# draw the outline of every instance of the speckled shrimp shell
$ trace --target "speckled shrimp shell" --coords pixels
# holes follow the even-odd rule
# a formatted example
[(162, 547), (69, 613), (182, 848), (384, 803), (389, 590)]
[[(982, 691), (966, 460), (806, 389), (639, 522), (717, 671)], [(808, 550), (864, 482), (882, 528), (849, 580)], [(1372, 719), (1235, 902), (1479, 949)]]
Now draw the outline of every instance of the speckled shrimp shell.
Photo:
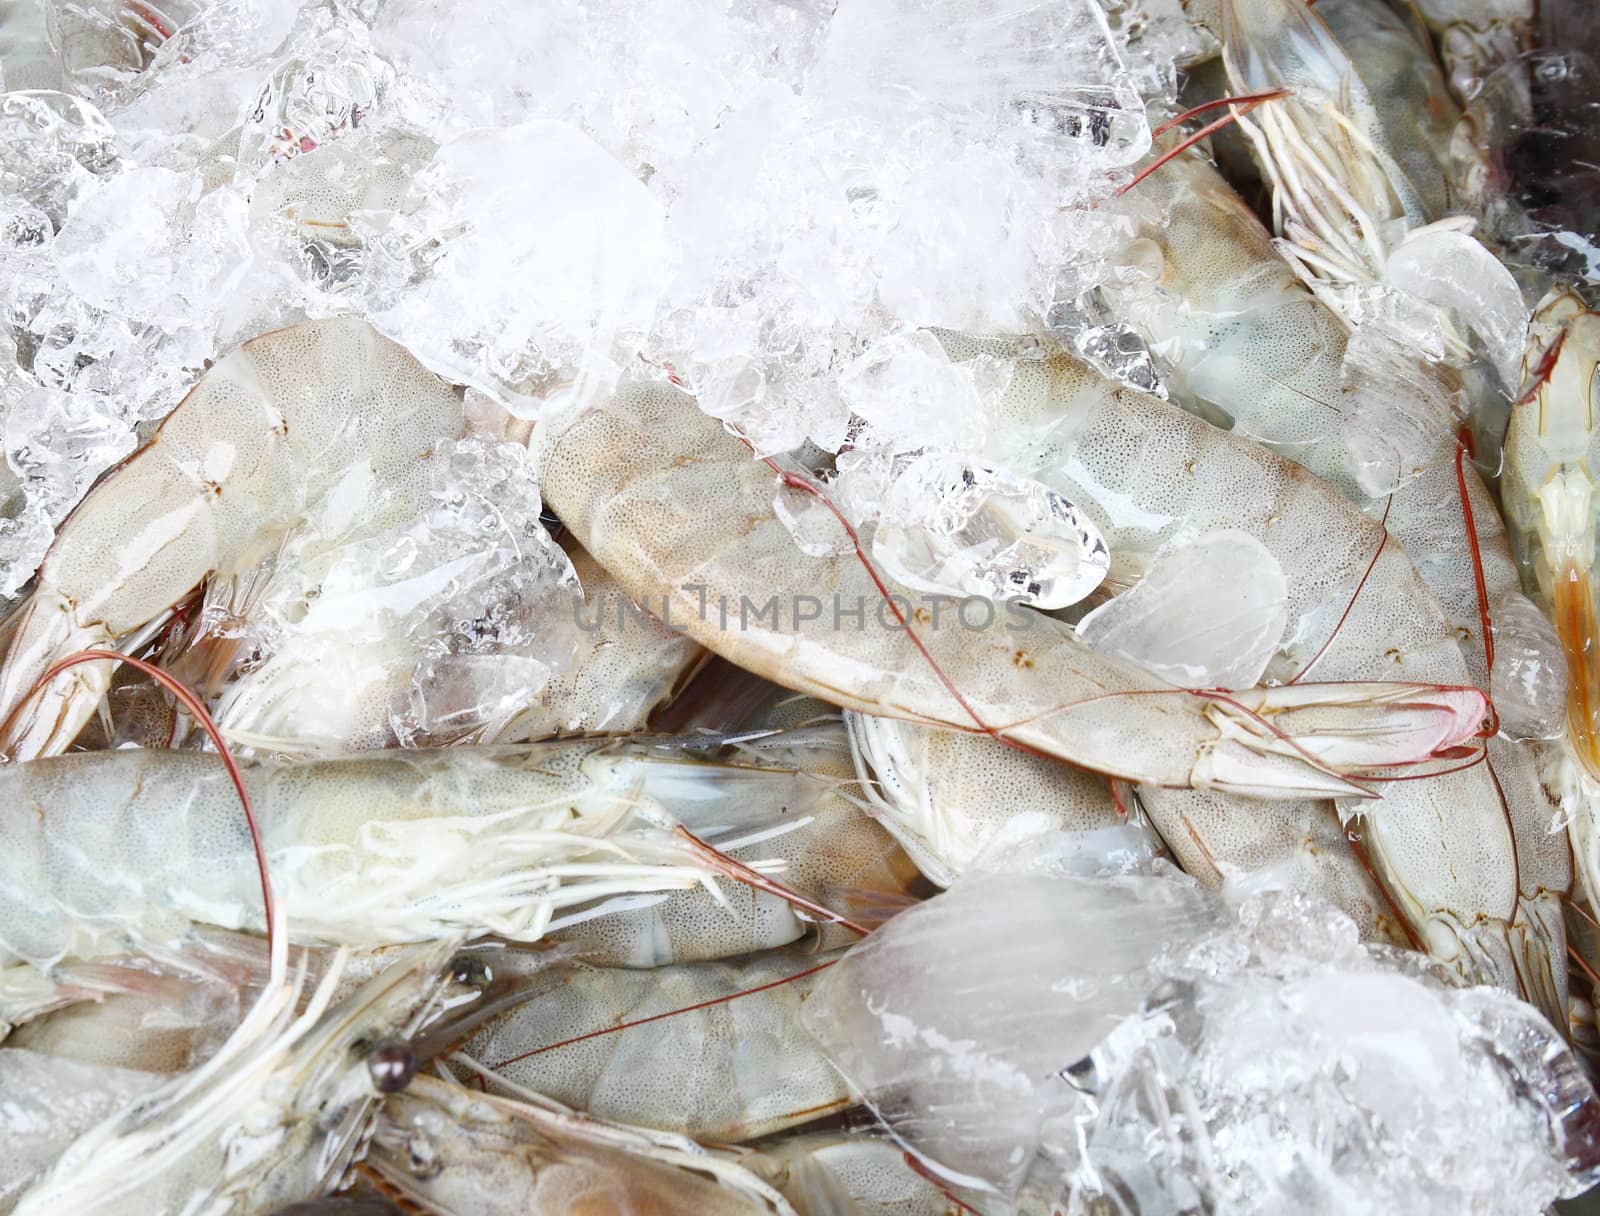
[[(692, 963), (650, 970), (541, 966), (518, 987), (530, 995), (476, 1032), (462, 1050), (509, 1081), (597, 1116), (713, 1142), (736, 1142), (767, 1135), (841, 1111), (854, 1104), (843, 1079), (799, 1018), (814, 975), (842, 953), (784, 949), (729, 962)], [(503, 983), (519, 957), (510, 952), (495, 964), (497, 979)]]
[(438, 442), (461, 436), (461, 394), (363, 321), (345, 318), (308, 322), (254, 338), (210, 368), (146, 445), (103, 477), (63, 524), (39, 571), (36, 588), (23, 606), (0, 676), (0, 751), (14, 760), (60, 753), (71, 743), (109, 687), (113, 663), (81, 663), (35, 695), (34, 688), (54, 663), (79, 650), (110, 647), (145, 628), (208, 578), (227, 577), (267, 557), (312, 502), (356, 466), (366, 465), (376, 483), (402, 490), (425, 477), (423, 459)]
[[(799, 553), (772, 504), (780, 478), (682, 393), (667, 386), (637, 384), (560, 425), (540, 426), (540, 478), (548, 503), (631, 597), (652, 605), (663, 604), (690, 635), (737, 664), (793, 689), (857, 710), (996, 734), (1099, 772), (1176, 788), (1211, 787), (1271, 798), (1356, 793), (1339, 774), (1425, 756), (1475, 733), (1484, 701), (1477, 693), (1387, 685), (1312, 685), (1250, 690), (1222, 700), (1172, 689), (1130, 664), (1090, 652), (1065, 624), (1041, 615), (1008, 622), (998, 610), (978, 627), (913, 619), (905, 630), (886, 608), (885, 589), (915, 612), (905, 589), (879, 583), (854, 551), (816, 558)], [(1408, 737), (1405, 757), (1357, 741)]]
[(796, 1216), (781, 1194), (731, 1159), (678, 1136), (604, 1121), (520, 1090), (515, 1097), (479, 1092), (429, 1076), (421, 1076), (386, 1104), (367, 1160), (386, 1190), (420, 1210), (451, 1216), (527, 1216), (531, 1213), (650, 1213), (654, 1216)]

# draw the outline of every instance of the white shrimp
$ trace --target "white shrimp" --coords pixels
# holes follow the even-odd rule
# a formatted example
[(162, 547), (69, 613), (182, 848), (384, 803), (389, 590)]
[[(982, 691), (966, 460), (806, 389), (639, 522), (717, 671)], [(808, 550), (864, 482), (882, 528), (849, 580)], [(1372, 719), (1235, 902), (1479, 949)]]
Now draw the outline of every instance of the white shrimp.
[(445, 1216), (526, 1216), (530, 1213), (612, 1212), (658, 1216), (795, 1216), (780, 1193), (726, 1156), (709, 1151), (679, 1136), (619, 1125), (573, 1112), (537, 1095), (514, 1089), (515, 1097), (476, 1092), (430, 1076), (421, 1076), (385, 1103), (366, 1165), (388, 1191), (424, 1211)]
[[(793, 770), (692, 762), (671, 744), (602, 740), (561, 742), (505, 749), (390, 752), (341, 760), (247, 768), (245, 778), (263, 828), (269, 871), (297, 942), (378, 945), (482, 933), (526, 942), (649, 893), (712, 885), (716, 867), (701, 849), (675, 832), (674, 804), (687, 804), (707, 822), (738, 821), (738, 807), (765, 783), (773, 806), (807, 785)], [(60, 960), (136, 950), (172, 950), (187, 940), (195, 923), (263, 928), (255, 858), (232, 785), (219, 757), (202, 753), (121, 752), (70, 755), (0, 769), (0, 842), (0, 959), (47, 969)], [(789, 825), (778, 815), (750, 835), (779, 834)], [(781, 921), (765, 903), (756, 912)]]
[(1569, 676), (1564, 771), (1560, 778), (1577, 864), (1592, 905), (1600, 890), (1600, 837), (1595, 830), (1596, 808), (1600, 806), (1600, 630), (1597, 608), (1597, 537), (1600, 533), (1600, 428), (1595, 420), (1600, 369), (1600, 317), (1571, 292), (1555, 291), (1541, 303), (1531, 336), (1526, 370), (1537, 385), (1532, 399), (1514, 407), (1506, 441), (1501, 497), (1516, 537), (1528, 591), (1552, 617), (1565, 654)]
[(102, 700), (114, 665), (110, 661), (79, 664), (36, 693), (35, 687), (53, 664), (76, 650), (113, 647), (151, 625), (200, 584), (255, 569), (322, 494), (354, 475), (401, 495), (419, 494), (425, 477), (424, 458), (438, 443), (459, 437), (464, 427), (459, 393), (361, 320), (309, 321), (253, 340), (214, 365), (165, 421), (152, 441), (107, 474), (64, 522), (39, 571), (36, 587), (22, 607), (0, 677), (0, 750), (15, 760), (58, 753), (66, 748)]
[(560, 425), (540, 426), (540, 480), (548, 503), (631, 596), (650, 605), (663, 604), (690, 635), (746, 669), (851, 709), (995, 733), (1077, 764), (1121, 777), (1180, 788), (1213, 787), (1270, 798), (1360, 793), (1337, 773), (1415, 760), (1470, 737), (1480, 726), (1481, 694), (1384, 684), (1252, 689), (1222, 700), (1174, 690), (1124, 662), (1092, 653), (1061, 622), (1031, 613), (1001, 622), (999, 609), (979, 628), (914, 620), (903, 630), (865, 564), (856, 555), (815, 557), (799, 553), (772, 504), (780, 479), (682, 393), (663, 385), (635, 384)]

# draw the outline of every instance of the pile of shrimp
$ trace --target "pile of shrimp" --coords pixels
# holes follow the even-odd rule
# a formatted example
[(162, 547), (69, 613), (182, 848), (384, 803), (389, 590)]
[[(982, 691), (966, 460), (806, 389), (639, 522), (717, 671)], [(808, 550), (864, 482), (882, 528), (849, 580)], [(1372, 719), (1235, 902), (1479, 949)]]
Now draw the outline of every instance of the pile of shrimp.
[[(1531, 0), (1188, 0), (1185, 110), (1158, 115), (1146, 159), (1104, 182), (1097, 208), (1123, 233), (1093, 304), (1139, 353), (1137, 375), (1044, 327), (1007, 333), (917, 330), (916, 356), (999, 384), (958, 466), (991, 538), (1072, 559), (1068, 602), (1053, 602), (1021, 558), (988, 585), (939, 579), (955, 567), (933, 522), (859, 510), (848, 451), (763, 453), (736, 426), (706, 414), (671, 368), (641, 363), (610, 392), (524, 421), (440, 375), (358, 315), (317, 318), (255, 335), (208, 366), (152, 436), (81, 498), (0, 630), (0, 1213), (748, 1212), (804, 1215), (1027, 1211), (928, 1166), (879, 1126), (801, 1018), (813, 981), (899, 912), (974, 874), (1003, 872), (1069, 840), (1081, 874), (1182, 870), (1206, 888), (1277, 887), (1332, 904), (1372, 943), (1428, 955), (1443, 973), (1520, 996), (1588, 1060), (1600, 1059), (1600, 317), (1582, 273), (1543, 257), (1514, 138), (1540, 124), (1541, 28)], [(331, 589), (335, 562), (308, 523), (358, 489), (373, 527), (403, 527), (425, 509), (433, 459), (486, 436), (525, 455), (546, 530), (526, 542), (562, 590), (521, 610), (571, 654), (509, 699), (520, 672), (488, 656), (437, 668), (429, 693), (446, 705), (500, 707), (424, 733), (395, 727), (417, 656), (380, 626), (298, 649), (292, 629), (263, 643), (260, 606)], [(116, 36), (136, 62), (191, 15), (131, 4)], [(1062, 506), (1066, 539), (1017, 514), (1019, 486)], [(1178, 582), (1224, 559), (1260, 581), (1205, 590)], [(1197, 650), (1249, 620), (1224, 677)], [(926, 580), (885, 559), (890, 535), (929, 554)]]

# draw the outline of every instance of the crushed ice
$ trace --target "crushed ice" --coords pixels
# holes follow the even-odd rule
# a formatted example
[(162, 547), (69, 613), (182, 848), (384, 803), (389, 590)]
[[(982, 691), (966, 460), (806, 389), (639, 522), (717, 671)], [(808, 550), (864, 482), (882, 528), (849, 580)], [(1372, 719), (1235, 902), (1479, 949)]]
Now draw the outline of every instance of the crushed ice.
[(1359, 944), (1355, 923), (1325, 903), (1277, 891), (1228, 902), (1170, 872), (1097, 879), (1008, 875), (969, 878), (891, 921), (819, 982), (804, 1015), (846, 1077), (902, 1142), (951, 1184), (1016, 1200), (1019, 1209), (1073, 1213), (1353, 1211), (1534, 1214), (1600, 1178), (1600, 1101), (1570, 1047), (1531, 1007), (1496, 989), (1464, 986), (1441, 966), (1415, 955)]

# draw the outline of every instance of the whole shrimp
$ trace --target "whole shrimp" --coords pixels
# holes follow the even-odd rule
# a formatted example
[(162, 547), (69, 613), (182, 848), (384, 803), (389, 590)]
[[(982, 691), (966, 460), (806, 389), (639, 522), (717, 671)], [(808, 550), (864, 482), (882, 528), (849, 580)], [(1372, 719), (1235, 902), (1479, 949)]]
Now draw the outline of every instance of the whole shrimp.
[(19, 1201), (17, 1215), (115, 1213), (252, 1213), (319, 1194), (335, 1185), (364, 1142), (371, 1114), (384, 1093), (404, 1084), (416, 1064), (404, 1043), (451, 1005), (476, 996), (446, 975), (451, 943), (409, 947), (374, 977), (341, 1000), (335, 1000), (343, 959), (335, 958), (299, 1012), (295, 1009), (303, 983), (284, 977), (273, 982), (220, 1051), (198, 1069), (178, 1076), (80, 1135)]
[(573, 1112), (538, 1095), (512, 1088), (513, 1096), (475, 1091), (425, 1074), (385, 1103), (364, 1170), (384, 1190), (415, 1209), (444, 1216), (525, 1216), (529, 1213), (584, 1212), (647, 1212), (668, 1216), (795, 1216), (792, 1208), (777, 1191), (725, 1155), (709, 1151), (680, 1136), (620, 1125)]
[(228, 579), (261, 564), (313, 502), (342, 482), (384, 487), (401, 496), (420, 492), (424, 458), (435, 444), (462, 435), (461, 393), (426, 370), (406, 351), (356, 319), (311, 321), (256, 338), (216, 363), (163, 423), (153, 440), (105, 475), (64, 522), (19, 613), (0, 674), (0, 751), (15, 760), (63, 752), (97, 707), (111, 681), (112, 662), (77, 665), (41, 690), (35, 688), (54, 663), (75, 651), (115, 647), (161, 621), (172, 607), (209, 579)]
[[(307, 943), (381, 945), (482, 933), (526, 942), (608, 911), (637, 907), (639, 894), (713, 886), (717, 865), (704, 848), (673, 831), (687, 817), (710, 835), (732, 844), (802, 826), (784, 815), (801, 793), (826, 794), (837, 785), (776, 765), (696, 762), (684, 754), (685, 742), (585, 740), (502, 749), (389, 752), (340, 760), (248, 768), (244, 779), (262, 819), (269, 868), (296, 940)], [(121, 752), (76, 754), (0, 769), (0, 841), (0, 960), (46, 970), (62, 959), (177, 949), (198, 924), (263, 928), (253, 851), (220, 757), (200, 752)], [(734, 949), (797, 939), (810, 927), (775, 900), (746, 905), (759, 928), (729, 926)], [(725, 912), (709, 894), (710, 909), (682, 909), (676, 914), (689, 924)], [(745, 808), (765, 805), (771, 812), (758, 827)], [(844, 754), (836, 733), (830, 749)]]
[[(1482, 696), (1439, 688), (1376, 684), (1255, 689), (1222, 698), (1174, 690), (1126, 663), (1092, 653), (1063, 624), (1043, 616), (1001, 622), (998, 609), (976, 629), (927, 621), (902, 593), (859, 558), (842, 522), (837, 534), (848, 555), (815, 557), (799, 554), (772, 501), (786, 483), (682, 393), (667, 386), (633, 383), (611, 400), (537, 432), (541, 484), (549, 504), (630, 595), (664, 610), (707, 647), (769, 679), (849, 708), (995, 734), (1100, 772), (1177, 788), (1212, 787), (1267, 797), (1362, 793), (1337, 773), (1421, 758), (1474, 734)], [(860, 627), (845, 627), (843, 613), (860, 610)]]
[[(1146, 555), (1173, 537), (1199, 537), (1221, 527), (1246, 532), (1271, 553), (1284, 573), (1288, 596), (1285, 630), (1267, 672), (1289, 682), (1314, 672), (1322, 678), (1359, 680), (1391, 675), (1426, 682), (1467, 683), (1474, 674), (1458, 646), (1453, 623), (1411, 563), (1380, 526), (1302, 467), (1151, 396), (1107, 381), (1071, 359), (1019, 362), (999, 409), (998, 444), (987, 454), (1020, 468), (1081, 505), (1117, 553)], [(1326, 808), (1302, 807), (1280, 818), (1256, 816), (1220, 795), (1145, 789), (1139, 800), (1184, 866), (1204, 881), (1219, 882), (1229, 874), (1275, 866), (1348, 911), (1371, 937), (1394, 940), (1409, 931), (1432, 952), (1515, 989), (1522, 953), (1510, 929), (1516, 907), (1515, 843), (1496, 784), (1486, 772), (1468, 771), (1387, 784), (1354, 842)], [(998, 347), (945, 339), (958, 357)], [(1531, 969), (1540, 977), (1559, 962)]]
[[(574, 966), (554, 968), (535, 962), (535, 972), (516, 983), (507, 999), (517, 1003), (485, 1024), (462, 1049), (498, 1076), (598, 1117), (716, 1142), (745, 1141), (825, 1117), (854, 1105), (846, 1086), (819, 1045), (800, 1023), (800, 1011), (814, 977), (843, 952), (814, 953), (788, 948), (729, 962), (685, 964), (645, 971)], [(495, 963), (497, 985), (516, 973), (518, 955), (511, 951)]]

